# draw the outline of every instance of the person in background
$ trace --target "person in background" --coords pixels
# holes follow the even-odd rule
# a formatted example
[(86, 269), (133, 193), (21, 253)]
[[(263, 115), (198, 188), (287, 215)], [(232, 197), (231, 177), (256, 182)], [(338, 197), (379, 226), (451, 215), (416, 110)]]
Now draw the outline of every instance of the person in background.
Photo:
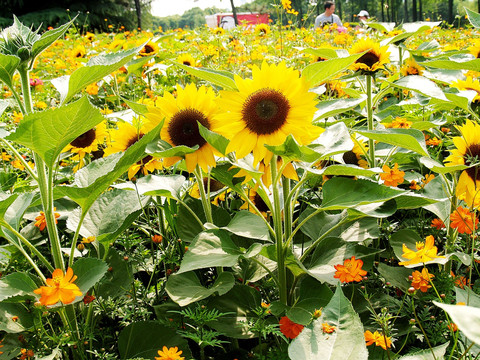
[(364, 22), (366, 22), (369, 18), (369, 13), (365, 10), (361, 10), (357, 16), (359, 20), (359, 21)]
[(339, 17), (335, 14), (334, 13), (335, 10), (335, 6), (334, 2), (330, 1), (325, 1), (324, 6), (325, 12), (316, 17), (315, 22), (315, 29), (321, 27), (322, 27), (327, 24), (333, 24), (333, 23), (337, 24), (338, 28), (343, 28), (343, 26), (342, 22)]

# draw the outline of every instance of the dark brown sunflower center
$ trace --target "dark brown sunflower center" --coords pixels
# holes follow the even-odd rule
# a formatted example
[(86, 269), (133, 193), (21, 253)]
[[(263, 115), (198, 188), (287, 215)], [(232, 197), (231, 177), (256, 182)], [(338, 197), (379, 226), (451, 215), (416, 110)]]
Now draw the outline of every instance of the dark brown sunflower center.
[[(221, 190), (224, 186), (221, 182), (214, 179), (210, 178), (210, 192), (215, 192)], [(203, 178), (203, 182), (205, 190), (209, 189), (208, 188), (208, 178), (204, 177), (206, 178)]]
[(144, 136), (144, 134), (143, 133), (139, 133), (138, 135), (133, 137), (128, 140), (126, 148), (127, 149), (134, 144)]
[(173, 145), (178, 146), (182, 145), (190, 147), (197, 145), (201, 147), (207, 142), (200, 134), (197, 121), (208, 129), (211, 127), (206, 116), (198, 110), (190, 108), (186, 108), (174, 114), (168, 126), (168, 133), (173, 143)]
[(149, 161), (153, 159), (153, 157), (149, 155), (148, 155), (142, 159), (141, 160), (137, 162), (137, 164), (142, 166), (146, 165)]
[(148, 54), (153, 53), (155, 51), (153, 47), (147, 44), (148, 45), (145, 45), (143, 49), (143, 53)]
[(316, 61), (318, 62), (327, 61), (327, 59), (322, 57), (317, 57)]
[(91, 129), (79, 136), (69, 144), (73, 146), (73, 147), (80, 148), (85, 148), (91, 145), (94, 141), (96, 137), (96, 133), (95, 129)]
[(379, 61), (380, 59), (378, 55), (371, 51), (369, 51), (360, 57), (356, 62), (356, 63), (360, 63), (364, 64), (370, 68), (374, 66), (373, 65)]
[(349, 151), (343, 154), (343, 159), (346, 164), (349, 164), (358, 165), (358, 160), (356, 155), (353, 151)]
[(257, 193), (254, 198), (253, 202), (258, 209), (259, 210), (262, 212), (267, 212), (270, 210), (259, 194)]
[(242, 118), (245, 123), (247, 128), (252, 132), (258, 135), (264, 135), (273, 133), (282, 127), (286, 121), (290, 108), (289, 100), (280, 92), (269, 88), (263, 88), (249, 95), (244, 104), (242, 110)]
[(183, 64), (189, 66), (191, 66), (191, 62), (189, 60), (185, 60), (184, 62), (183, 60)]
[[(464, 156), (465, 165), (469, 166), (480, 162), (480, 144), (473, 144), (468, 146)], [(477, 165), (470, 168), (466, 169), (466, 171), (469, 177), (473, 180), (480, 180), (480, 166)]]
[(408, 75), (418, 75), (419, 73), (418, 69), (414, 67), (409, 67), (407, 71)]
[(83, 57), (83, 53), (79, 51), (79, 53), (78, 51), (75, 55), (76, 58), (80, 58)]

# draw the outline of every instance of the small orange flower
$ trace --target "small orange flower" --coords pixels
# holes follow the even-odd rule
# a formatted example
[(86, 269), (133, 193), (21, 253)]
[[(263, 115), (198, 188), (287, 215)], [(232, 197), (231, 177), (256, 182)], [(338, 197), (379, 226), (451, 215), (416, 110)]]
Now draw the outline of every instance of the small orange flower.
[(391, 338), (386, 336), (385, 336), (377, 331), (376, 330), (373, 334), (371, 331), (367, 330), (364, 334), (367, 347), (375, 343), (376, 346), (379, 346), (386, 350), (391, 347)]
[(391, 128), (398, 128), (407, 129), (411, 128), (412, 122), (407, 120), (406, 118), (397, 117), (395, 120), (394, 119), (390, 125)]
[[(45, 228), (47, 223), (46, 220), (45, 215), (43, 211), (40, 211), (40, 215), (35, 218), (36, 222), (35, 222), (34, 226), (38, 227), (40, 231), (43, 231)], [(54, 213), (55, 218), (55, 222), (57, 225), (58, 221), (57, 218), (60, 217), (60, 214), (56, 213)], [(54, 212), (56, 210), (56, 208), (54, 208)]]
[(328, 324), (329, 323), (322, 323), (322, 329), (323, 333), (327, 333), (329, 334), (333, 333), (336, 329), (336, 327)]
[(45, 306), (53, 305), (60, 301), (64, 304), (68, 304), (74, 301), (76, 296), (82, 296), (82, 293), (77, 285), (72, 283), (77, 279), (77, 276), (73, 274), (73, 269), (68, 268), (65, 275), (61, 269), (55, 269), (52, 274), (52, 278), (46, 279), (47, 286), (42, 286), (34, 291), (34, 293), (41, 295), (39, 302)]
[[(460, 206), (450, 215), (450, 227), (457, 230), (460, 234), (471, 234), (475, 230), (477, 225), (479, 221), (477, 217), (467, 209)], [(475, 226), (472, 224), (475, 220)]]
[(153, 235), (152, 238), (152, 242), (154, 242), (156, 244), (160, 244), (162, 242), (163, 238), (161, 235)]
[(432, 138), (434, 139), (427, 139), (426, 141), (426, 145), (435, 146), (439, 146), (437, 145), (441, 144), (442, 140), (441, 140), (436, 137)]
[(357, 282), (361, 281), (363, 276), (364, 276), (368, 273), (364, 270), (362, 270), (363, 262), (362, 260), (356, 260), (354, 255), (351, 259), (346, 259), (343, 265), (335, 265), (336, 272), (333, 278), (338, 278), (343, 283), (347, 283), (356, 281)]
[(415, 288), (416, 290), (420, 289), (421, 292), (427, 292), (430, 287), (431, 289), (430, 280), (435, 277), (434, 276), (434, 275), (429, 273), (426, 267), (420, 272), (415, 270), (412, 274), (413, 278), (411, 286)]
[(156, 360), (184, 360), (185, 358), (180, 356), (182, 353), (182, 351), (178, 351), (178, 347), (172, 347), (168, 348), (165, 346), (163, 346), (162, 350), (158, 350), (158, 353), (159, 357), (155, 357)]
[(391, 168), (386, 165), (383, 166), (382, 169), (384, 172), (380, 174), (380, 178), (384, 181), (384, 185), (389, 186), (393, 186), (395, 187), (402, 183), (403, 183), (404, 179), (405, 172), (398, 170), (398, 165), (396, 162), (393, 168)]
[(452, 331), (453, 332), (459, 331), (458, 330), (458, 328), (456, 324), (454, 323), (449, 323), (448, 325), (448, 329)]
[(28, 360), (33, 359), (33, 358), (35, 355), (33, 350), (28, 350), (24, 348), (22, 348), (21, 351), (21, 355), (19, 359), (22, 360)]
[(431, 226), (437, 228), (435, 229), (439, 230), (446, 227), (444, 223), (441, 219), (437, 218), (436, 218), (432, 220)]
[(96, 297), (93, 295), (91, 295), (87, 293), (84, 297), (83, 299), (83, 303), (86, 305), (87, 305), (95, 300)]
[(283, 316), (280, 320), (279, 322), (280, 326), (280, 330), (287, 338), (292, 339), (296, 338), (302, 331), (304, 327), (303, 325), (295, 323), (288, 318), (287, 316)]
[(425, 242), (416, 242), (416, 251), (410, 249), (403, 243), (403, 252), (402, 257), (408, 259), (408, 261), (399, 262), (399, 265), (405, 265), (403, 266), (412, 265), (428, 262), (436, 258), (444, 258), (444, 256), (437, 256), (437, 248), (434, 244), (434, 238), (432, 235), (428, 235)]

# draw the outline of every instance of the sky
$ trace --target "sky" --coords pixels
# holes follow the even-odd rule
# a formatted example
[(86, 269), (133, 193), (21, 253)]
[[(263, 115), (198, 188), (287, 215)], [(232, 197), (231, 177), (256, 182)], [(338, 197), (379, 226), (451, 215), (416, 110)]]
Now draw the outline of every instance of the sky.
[[(151, 12), (153, 16), (163, 17), (173, 15), (182, 15), (186, 11), (190, 9), (195, 7), (199, 7), (203, 9), (214, 6), (220, 9), (226, 9), (231, 10), (230, 0), (161, 0), (153, 0), (151, 4)], [(234, 0), (235, 6), (239, 6), (254, 0)]]

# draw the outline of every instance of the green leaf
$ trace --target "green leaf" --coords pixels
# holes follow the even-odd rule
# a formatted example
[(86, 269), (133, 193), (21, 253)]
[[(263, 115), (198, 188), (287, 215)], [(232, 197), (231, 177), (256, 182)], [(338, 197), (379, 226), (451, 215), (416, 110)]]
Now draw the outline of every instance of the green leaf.
[(358, 133), (374, 140), (392, 145), (409, 150), (410, 150), (427, 157), (429, 156), (423, 133), (421, 131), (414, 129), (387, 129), (383, 130), (357, 130)]
[[(20, 303), (12, 303), (0, 302), (0, 331), (4, 331), (8, 333), (19, 333), (33, 327), (33, 313), (26, 308), (24, 304)], [(18, 321), (13, 319), (18, 318)]]
[(425, 207), (429, 206), (438, 202), (438, 200), (426, 197), (422, 194), (410, 193), (406, 193), (395, 198), (397, 205), (397, 209), (417, 209), (421, 207)]
[[(80, 230), (80, 234), (84, 237), (94, 236), (98, 238), (99, 236), (114, 233), (121, 227), (129, 215), (142, 209), (148, 199), (139, 199), (139, 197), (135, 192), (116, 189), (102, 193), (89, 209), (84, 218)], [(76, 208), (69, 216), (67, 222), (67, 228), (75, 232), (82, 217), (82, 212), (81, 208)]]
[(416, 75), (409, 75), (402, 78), (392, 83), (392, 85), (400, 88), (409, 90), (417, 92), (425, 96), (444, 101), (449, 102), (441, 88), (432, 81), (422, 76)]
[(148, 114), (148, 106), (144, 104), (136, 103), (128, 100), (122, 97), (121, 96), (122, 101), (126, 103), (136, 114), (141, 115), (145, 115), (147, 112)]
[(130, 290), (133, 280), (134, 280), (131, 268), (128, 263), (118, 251), (113, 248), (110, 248), (105, 259), (106, 262), (111, 271), (108, 271), (98, 285), (95, 294), (104, 298), (110, 297), (114, 298), (124, 294)]
[(324, 83), (326, 81), (335, 77), (339, 73), (345, 70), (364, 54), (363, 53), (351, 55), (343, 58), (336, 58), (329, 60), (314, 63), (307, 66), (303, 69), (302, 73), (302, 77), (313, 86)]
[(306, 146), (299, 145), (292, 135), (293, 134), (289, 134), (283, 144), (275, 146), (271, 145), (266, 145), (264, 146), (275, 154), (281, 156), (287, 161), (295, 160), (309, 162), (313, 162), (320, 158), (320, 154)]
[(329, 48), (307, 48), (302, 51), (305, 53), (310, 54), (320, 58), (329, 59), (338, 58), (337, 52), (333, 49)]
[(200, 122), (197, 121), (199, 129), (200, 135), (213, 147), (223, 155), (226, 155), (226, 149), (230, 141), (228, 139), (221, 135), (211, 131), (203, 126)]
[(397, 211), (397, 205), (396, 201), (401, 197), (398, 197), (394, 200), (389, 200), (383, 203), (375, 203), (364, 205), (356, 206), (358, 207), (347, 209), (349, 218), (354, 219), (361, 218), (367, 216), (377, 218), (386, 218), (392, 215)]
[(115, 185), (113, 186), (118, 189), (133, 190), (140, 195), (157, 196), (161, 196), (174, 199), (180, 199), (180, 191), (184, 185), (186, 180), (184, 176), (180, 175), (151, 175), (151, 174), (141, 178), (134, 183), (132, 182), (127, 182)]
[(61, 102), (62, 104), (71, 100), (75, 94), (79, 92), (88, 85), (98, 81), (124, 65), (134, 57), (143, 46), (144, 45), (128, 50), (106, 55), (104, 54), (91, 58), (84, 67), (79, 68), (70, 75), (66, 75), (56, 79), (51, 80), (52, 84), (56, 87), (60, 94)]
[(162, 350), (165, 345), (167, 348), (176, 347), (183, 353), (181, 355), (187, 359), (191, 359), (191, 355), (187, 341), (170, 328), (153, 321), (143, 321), (130, 324), (121, 331), (118, 337), (118, 349), (122, 360), (137, 358), (153, 359), (156, 356), (158, 356), (158, 350)]
[[(20, 223), (22, 222), (24, 213), (30, 205), (33, 199), (34, 195), (33, 193), (23, 193), (18, 196), (16, 195), (10, 196), (9, 200), (13, 200), (12, 204), (8, 201), (0, 202), (0, 225), (2, 221), (3, 221), (11, 226), (18, 231), (20, 228)], [(0, 226), (0, 234), (3, 234), (3, 236), (13, 241), (18, 241), (17, 236), (7, 229), (2, 229)], [(3, 206), (7, 206), (7, 207), (2, 209)]]
[(379, 263), (378, 268), (380, 275), (384, 277), (386, 281), (391, 283), (395, 287), (399, 288), (401, 290), (406, 294), (411, 285), (411, 281), (408, 280), (408, 277), (412, 274), (412, 270), (402, 267), (392, 267), (382, 263)]
[(439, 162), (428, 157), (423, 157), (419, 159), (421, 163), (428, 168), (433, 171), (440, 174), (454, 173), (455, 172), (464, 170), (468, 168), (469, 167), (465, 165), (445, 166)]
[(0, 301), (16, 296), (35, 296), (33, 292), (38, 287), (29, 275), (25, 273), (16, 272), (8, 275), (0, 279)]
[(234, 76), (230, 72), (210, 69), (193, 67), (185, 65), (178, 63), (173, 63), (177, 66), (186, 71), (190, 74), (199, 78), (205, 80), (226, 90), (234, 91), (238, 89), (237, 88), (234, 80)]
[(267, 226), (263, 220), (258, 216), (248, 211), (238, 211), (228, 225), (222, 228), (236, 235), (243, 237), (265, 241), (271, 241), (269, 237), (269, 230)]
[[(108, 266), (105, 262), (99, 259), (93, 258), (80, 258), (73, 264), (72, 268), (74, 273), (77, 277), (75, 283), (79, 288), (83, 295), (86, 295), (90, 288), (97, 284), (104, 276), (107, 272)], [(80, 300), (84, 297), (77, 297), (75, 302)]]
[(262, 246), (255, 242), (248, 250), (243, 251), (235, 245), (226, 231), (222, 230), (209, 230), (200, 233), (190, 245), (182, 261), (178, 274), (184, 273), (189, 271), (216, 266), (230, 267), (236, 264), (240, 256), (248, 258), (257, 255), (260, 251)]
[(374, 169), (365, 169), (361, 167), (355, 165), (349, 164), (334, 164), (326, 167), (317, 171), (310, 169), (316, 174), (339, 176), (361, 176), (370, 177), (379, 173), (379, 171)]
[(444, 356), (449, 345), (449, 341), (448, 343), (434, 347), (431, 349), (422, 350), (411, 354), (405, 355), (397, 359), (400, 360), (444, 360)]
[(93, 162), (86, 167), (77, 172), (75, 179), (76, 186), (57, 186), (54, 191), (56, 196), (67, 196), (81, 206), (85, 212), (94, 202), (98, 196), (102, 193), (119, 177), (127, 171), (130, 166), (143, 158), (146, 145), (158, 136), (160, 125), (148, 133), (122, 153), (112, 155), (106, 158), (97, 160)]
[(253, 310), (258, 309), (261, 303), (261, 296), (259, 291), (247, 285), (236, 285), (227, 293), (218, 297), (211, 297), (207, 305), (209, 309), (213, 308), (223, 313), (228, 313), (216, 321), (208, 324), (216, 330), (230, 337), (237, 338), (251, 338), (257, 336), (249, 331), (249, 326), (247, 325), (250, 320), (258, 319)]
[(471, 24), (476, 28), (480, 28), (480, 14), (469, 9), (465, 7), (464, 8), (468, 16), (468, 18)]
[(187, 154), (194, 153), (198, 148), (198, 144), (191, 148), (187, 146), (182, 145), (173, 147), (167, 142), (163, 140), (159, 139), (155, 139), (148, 144), (145, 150), (146, 153), (156, 157), (172, 157), (174, 156), (183, 157)]
[(379, 202), (383, 202), (397, 197), (406, 193), (405, 191), (384, 186), (378, 184), (367, 180), (355, 180), (347, 178), (335, 177), (324, 183), (323, 190), (324, 196), (322, 204), (322, 209), (335, 210), (349, 208), (360, 205), (364, 205)]
[(33, 43), (32, 50), (32, 57), (35, 58), (42, 52), (46, 49), (58, 39), (63, 36), (71, 25), (77, 17), (76, 15), (72, 20), (65, 24), (55, 29), (49, 30), (42, 34), (38, 40)]
[(480, 67), (480, 59), (472, 59), (474, 60), (465, 61), (443, 60), (434, 60), (422, 62), (419, 63), (420, 65), (428, 67), (444, 69), (449, 70), (468, 70), (477, 71)]
[(356, 107), (367, 100), (365, 95), (359, 98), (349, 99), (340, 99), (323, 101), (318, 104), (317, 107), (318, 110), (315, 113), (314, 118), (317, 123), (321, 119), (322, 119), (341, 114)]
[(0, 54), (0, 78), (9, 88), (13, 89), (13, 76), (20, 62), (20, 58), (14, 55), (8, 55)]
[[(340, 286), (337, 286), (335, 293), (329, 303), (324, 309), (320, 318), (315, 320), (300, 333), (291, 343), (288, 349), (289, 359), (296, 360), (333, 360), (337, 359), (350, 360), (368, 360), (368, 352), (365, 344), (364, 331), (362, 323), (359, 317), (348, 300), (344, 295)], [(335, 326), (335, 331), (330, 334), (323, 333), (322, 326), (323, 323), (327, 323), (332, 326)]]
[(38, 154), (45, 162), (49, 169), (53, 167), (64, 147), (81, 135), (91, 129), (96, 125), (103, 121), (103, 117), (98, 109), (92, 106), (85, 96), (79, 100), (69, 105), (55, 109), (45, 111), (31, 114), (25, 117), (15, 132), (7, 137), (8, 140), (14, 141), (29, 148)]
[(352, 140), (348, 129), (344, 123), (342, 122), (330, 126), (315, 140), (308, 146), (313, 149), (318, 153), (322, 154), (322, 158), (327, 158), (337, 154), (343, 153), (349, 151), (353, 148), (354, 144)]
[(172, 300), (181, 306), (186, 306), (194, 302), (207, 298), (217, 292), (219, 295), (223, 295), (229, 291), (234, 285), (235, 281), (231, 272), (221, 272), (214, 284), (207, 288), (201, 285), (197, 275), (193, 272), (181, 273), (172, 274), (168, 279), (165, 289)]
[(451, 319), (465, 335), (468, 339), (477, 344), (480, 344), (480, 308), (471, 306), (463, 305), (455, 305), (445, 304), (435, 301), (433, 301), (434, 304), (447, 312)]

